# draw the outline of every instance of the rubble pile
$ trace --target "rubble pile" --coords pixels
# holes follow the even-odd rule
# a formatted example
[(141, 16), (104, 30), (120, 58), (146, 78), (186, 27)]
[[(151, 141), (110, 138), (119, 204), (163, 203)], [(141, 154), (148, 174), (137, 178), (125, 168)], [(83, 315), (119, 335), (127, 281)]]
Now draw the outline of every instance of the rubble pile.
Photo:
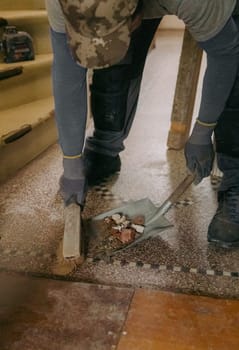
[(105, 224), (107, 225), (108, 231), (113, 240), (115, 238), (123, 244), (128, 244), (132, 242), (137, 239), (143, 234), (144, 230), (145, 219), (144, 216), (140, 215), (130, 218), (127, 216), (120, 213), (116, 213), (111, 216), (105, 217), (104, 220)]

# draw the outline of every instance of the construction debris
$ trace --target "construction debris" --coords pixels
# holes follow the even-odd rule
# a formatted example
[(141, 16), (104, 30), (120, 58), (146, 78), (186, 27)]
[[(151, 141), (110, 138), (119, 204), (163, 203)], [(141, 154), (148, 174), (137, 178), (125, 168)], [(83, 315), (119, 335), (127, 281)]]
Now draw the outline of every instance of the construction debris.
[(117, 213), (106, 217), (98, 222), (97, 221), (97, 225), (100, 230), (100, 232), (104, 232), (104, 236), (98, 243), (96, 249), (97, 253), (107, 253), (107, 251), (117, 250), (123, 248), (137, 239), (143, 234), (144, 230), (144, 225), (145, 221), (144, 216), (139, 216), (130, 218), (122, 213)]

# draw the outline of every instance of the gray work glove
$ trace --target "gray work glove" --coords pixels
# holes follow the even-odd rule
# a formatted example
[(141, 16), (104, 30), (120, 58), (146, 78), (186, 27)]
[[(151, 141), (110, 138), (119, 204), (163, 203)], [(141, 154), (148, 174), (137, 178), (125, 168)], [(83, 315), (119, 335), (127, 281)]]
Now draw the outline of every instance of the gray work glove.
[(87, 192), (87, 179), (86, 181), (84, 162), (82, 158), (74, 158), (73, 159), (63, 158), (63, 167), (64, 171), (62, 176), (61, 176), (59, 184), (60, 184), (60, 192), (66, 206), (71, 203), (74, 202), (82, 206), (84, 206), (86, 196)]
[(196, 185), (200, 183), (204, 177), (206, 177), (210, 175), (212, 169), (214, 157), (215, 154), (212, 142), (212, 135), (215, 125), (216, 124), (207, 125), (203, 123), (203, 126), (198, 120), (194, 126), (193, 130), (185, 146), (184, 152), (186, 160), (186, 164), (191, 173), (195, 173), (196, 177), (194, 183)]

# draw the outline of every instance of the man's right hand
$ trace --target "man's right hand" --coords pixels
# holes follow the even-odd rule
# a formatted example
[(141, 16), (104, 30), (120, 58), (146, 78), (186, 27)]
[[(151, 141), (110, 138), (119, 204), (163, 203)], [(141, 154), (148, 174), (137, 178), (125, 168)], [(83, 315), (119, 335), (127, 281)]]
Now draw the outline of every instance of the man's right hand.
[(87, 182), (85, 174), (84, 163), (82, 157), (71, 158), (67, 158), (63, 157), (63, 166), (64, 170), (63, 174), (60, 179), (60, 193), (66, 205), (70, 204), (73, 201), (82, 206), (84, 205), (85, 200), (87, 192)]

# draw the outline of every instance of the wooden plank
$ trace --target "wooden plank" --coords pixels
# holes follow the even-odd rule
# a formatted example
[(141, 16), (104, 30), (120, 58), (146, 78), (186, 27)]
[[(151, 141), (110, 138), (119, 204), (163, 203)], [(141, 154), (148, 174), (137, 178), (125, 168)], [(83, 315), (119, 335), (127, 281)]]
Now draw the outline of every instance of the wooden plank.
[(167, 145), (169, 149), (174, 149), (178, 150), (183, 148), (190, 132), (191, 123), (195, 100), (199, 75), (200, 71), (203, 50), (198, 46), (196, 42), (192, 37), (188, 30), (185, 30), (184, 35), (179, 67), (174, 98), (171, 120), (171, 124), (168, 136)]
[(65, 224), (63, 242), (63, 257), (66, 259), (78, 259), (82, 254), (82, 246), (81, 227), (82, 229), (81, 222), (81, 207), (75, 203), (72, 203), (65, 207)]

